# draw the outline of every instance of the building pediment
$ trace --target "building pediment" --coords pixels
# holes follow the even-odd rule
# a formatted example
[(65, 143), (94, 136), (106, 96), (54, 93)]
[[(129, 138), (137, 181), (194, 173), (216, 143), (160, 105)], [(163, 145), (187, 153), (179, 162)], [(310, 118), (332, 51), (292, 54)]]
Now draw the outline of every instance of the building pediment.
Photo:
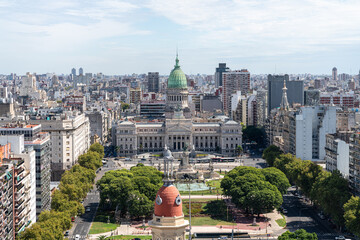
[(184, 126), (179, 123), (180, 124), (177, 124), (170, 126), (167, 127), (166, 130), (167, 133), (191, 133), (191, 126)]

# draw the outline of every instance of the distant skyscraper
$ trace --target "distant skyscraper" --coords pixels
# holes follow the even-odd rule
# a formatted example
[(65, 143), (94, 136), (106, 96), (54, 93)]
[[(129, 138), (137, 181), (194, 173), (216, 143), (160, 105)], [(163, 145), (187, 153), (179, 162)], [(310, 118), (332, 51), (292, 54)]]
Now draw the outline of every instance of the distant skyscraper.
[(71, 73), (73, 76), (76, 76), (76, 69), (74, 68), (72, 68)]
[(287, 89), (287, 94), (288, 102), (291, 106), (294, 103), (298, 103), (302, 105), (304, 104), (304, 90), (303, 81), (289, 81), (289, 75), (285, 74), (287, 75), (268, 75), (268, 110), (269, 112), (274, 108), (280, 107), (281, 102), (283, 93), (282, 95), (284, 84), (284, 79)]
[(149, 72), (148, 75), (148, 92), (159, 92), (159, 72)]
[(336, 81), (338, 80), (337, 68), (335, 66), (332, 70), (332, 79)]
[(241, 95), (245, 95), (249, 92), (250, 88), (250, 72), (246, 69), (241, 69), (243, 70), (239, 70), (228, 72), (223, 72), (222, 78), (223, 82), (223, 103), (224, 111), (227, 115), (231, 113), (231, 105), (232, 107), (231, 98), (232, 94), (236, 93), (237, 91), (241, 91)]
[(226, 63), (219, 63), (219, 67), (217, 69), (216, 67), (215, 78), (215, 83), (216, 87), (222, 86), (223, 84), (223, 80), (222, 73), (230, 70), (228, 69), (230, 68), (226, 67)]
[(79, 68), (79, 75), (83, 75), (83, 68)]

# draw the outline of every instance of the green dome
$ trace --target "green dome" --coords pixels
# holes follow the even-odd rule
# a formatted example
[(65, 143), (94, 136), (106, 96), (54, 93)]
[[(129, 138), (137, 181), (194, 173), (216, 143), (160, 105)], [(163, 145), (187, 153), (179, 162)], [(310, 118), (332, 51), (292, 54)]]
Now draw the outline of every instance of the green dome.
[(184, 73), (181, 69), (179, 65), (179, 61), (177, 56), (176, 59), (176, 63), (173, 70), (172, 70), (168, 79), (167, 86), (169, 88), (187, 88), (187, 81), (186, 77)]

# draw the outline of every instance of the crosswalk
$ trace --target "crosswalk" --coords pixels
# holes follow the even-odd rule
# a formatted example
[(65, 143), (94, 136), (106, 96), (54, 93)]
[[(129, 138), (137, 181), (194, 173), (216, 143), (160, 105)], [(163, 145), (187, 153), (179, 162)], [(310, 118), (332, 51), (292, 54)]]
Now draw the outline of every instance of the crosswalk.
[[(84, 240), (88, 237), (85, 235), (78, 235), (80, 236), (80, 240)], [(74, 235), (70, 236), (69, 235), (68, 239), (74, 239), (77, 237)]]

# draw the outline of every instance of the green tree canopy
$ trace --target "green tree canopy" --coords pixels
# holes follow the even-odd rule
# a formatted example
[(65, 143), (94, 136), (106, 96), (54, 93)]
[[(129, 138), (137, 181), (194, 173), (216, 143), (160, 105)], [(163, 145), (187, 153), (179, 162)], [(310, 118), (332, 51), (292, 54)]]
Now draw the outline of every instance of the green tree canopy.
[(96, 152), (100, 155), (101, 159), (104, 157), (104, 147), (99, 143), (95, 143), (91, 145), (89, 149), (89, 151)]
[[(240, 208), (246, 209), (249, 213), (251, 211), (254, 213), (259, 214), (264, 212), (268, 212), (276, 208), (280, 207), (283, 201), (282, 196), (276, 185), (274, 185), (266, 180), (266, 176), (264, 175), (262, 170), (252, 167), (247, 167), (241, 166), (235, 168), (228, 173), (221, 181), (221, 186), (225, 195), (232, 197), (232, 201)], [(276, 175), (277, 173), (284, 175), (283, 173), (274, 171), (272, 172), (268, 171), (271, 172), (266, 174), (270, 177), (270, 173)], [(273, 176), (274, 179), (277, 178)]]
[[(163, 174), (155, 168), (141, 165), (137, 165), (136, 167), (132, 167), (130, 171), (125, 169), (119, 170), (108, 171), (97, 183), (98, 188), (100, 191), (101, 203), (109, 203), (110, 207), (114, 208), (118, 205), (124, 214), (128, 210), (132, 212), (132, 216), (136, 217), (144, 215), (146, 216), (151, 213), (152, 209), (148, 207), (147, 203), (151, 202), (152, 205), (156, 197), (156, 193), (162, 184), (162, 178)], [(146, 205), (142, 206), (137, 206), (133, 211), (131, 208), (135, 202), (140, 200)], [(136, 200), (134, 196), (140, 197)], [(131, 198), (133, 202), (130, 202)], [(140, 215), (140, 211), (142, 211)]]
[(134, 217), (138, 218), (142, 216), (147, 216), (151, 214), (153, 210), (154, 205), (153, 201), (149, 200), (149, 198), (144, 194), (142, 194), (138, 191), (134, 191), (130, 193), (129, 198), (129, 212), (132, 217)]
[(352, 196), (344, 206), (344, 208), (345, 214), (344, 212), (345, 225), (347, 229), (357, 236), (360, 236), (360, 198)]
[(312, 189), (312, 196), (314, 196), (314, 200), (318, 203), (326, 214), (329, 214), (336, 224), (340, 226), (344, 224), (344, 210), (343, 206), (350, 198), (350, 193), (348, 183), (346, 179), (345, 180), (339, 171), (335, 171), (330, 174), (323, 174), (324, 176), (317, 179)]
[(278, 147), (274, 145), (271, 145), (263, 151), (263, 153), (262, 158), (266, 160), (266, 161), (269, 166), (273, 166), (276, 158), (279, 157), (282, 152), (279, 147)]
[(266, 181), (267, 181), (276, 186), (281, 193), (284, 194), (286, 193), (288, 188), (291, 186), (288, 179), (284, 173), (278, 169), (273, 167), (269, 167), (271, 168), (266, 168), (262, 169), (262, 173), (265, 177)]
[(299, 229), (294, 232), (291, 232), (287, 231), (280, 236), (279, 235), (278, 240), (317, 240), (318, 238), (316, 234), (317, 233), (311, 233), (305, 232), (307, 231), (303, 229)]

